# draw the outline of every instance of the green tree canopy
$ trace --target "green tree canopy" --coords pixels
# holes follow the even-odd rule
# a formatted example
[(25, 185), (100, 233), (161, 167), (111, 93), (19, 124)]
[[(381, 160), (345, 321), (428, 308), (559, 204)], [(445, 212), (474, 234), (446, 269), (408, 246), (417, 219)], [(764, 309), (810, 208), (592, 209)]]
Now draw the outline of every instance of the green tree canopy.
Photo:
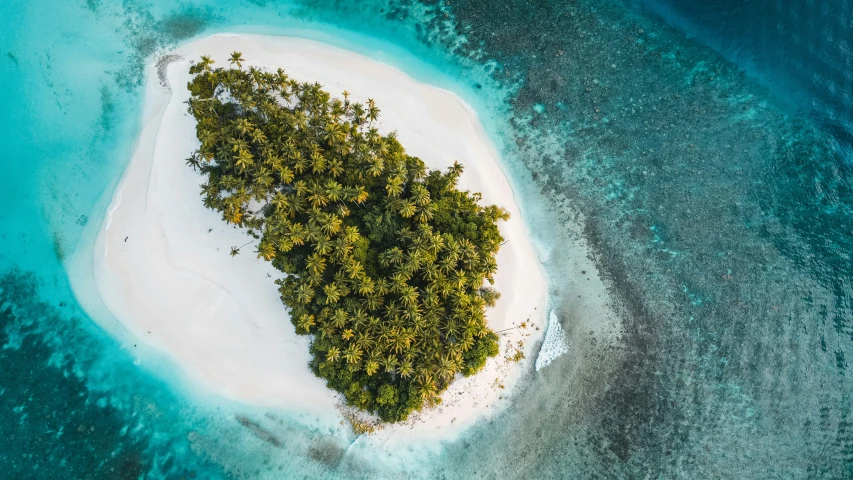
[(353, 405), (379, 415), (385, 421), (400, 421), (426, 404), (433, 404), (458, 373), (472, 376), (498, 351), (497, 335), (488, 328), (484, 311), (500, 296), (491, 287), (501, 238), (496, 221), (509, 218), (503, 208), (479, 205), (480, 195), (456, 189), (462, 166), (457, 163), (446, 172), (430, 171), (420, 159), (408, 155), (393, 134), (380, 135), (375, 126), (380, 111), (371, 99), (366, 105), (332, 97), (317, 84), (296, 82), (285, 74), (244, 67), (241, 53), (231, 55), (231, 68), (214, 68), (208, 57), (191, 67), (189, 111), (196, 119), (199, 146), (187, 162), (206, 177), (201, 192), (206, 206), (221, 213), (223, 220), (249, 230), (257, 239), (256, 254), (288, 275), (276, 283), (298, 334), (311, 335), (312, 370)]

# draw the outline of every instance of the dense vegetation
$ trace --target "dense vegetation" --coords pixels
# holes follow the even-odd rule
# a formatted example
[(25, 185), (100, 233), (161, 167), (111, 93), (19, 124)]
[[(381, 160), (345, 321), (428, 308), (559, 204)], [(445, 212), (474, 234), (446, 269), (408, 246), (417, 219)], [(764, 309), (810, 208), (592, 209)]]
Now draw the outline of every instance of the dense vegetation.
[(497, 267), (495, 257), (502, 240), (496, 222), (509, 216), (497, 206), (479, 206), (480, 195), (455, 188), (463, 167), (457, 163), (446, 172), (429, 171), (420, 159), (407, 155), (393, 134), (381, 136), (374, 126), (380, 112), (371, 99), (366, 105), (350, 101), (345, 91), (342, 99), (333, 99), (318, 85), (291, 80), (281, 69), (274, 73), (243, 67), (240, 53), (233, 53), (230, 68), (214, 68), (207, 56), (191, 67), (189, 111), (196, 119), (200, 147), (186, 162), (207, 176), (201, 192), (207, 207), (221, 212), (225, 221), (246, 228), (257, 241), (257, 254), (288, 275), (276, 283), (298, 333), (312, 335), (312, 370), (355, 406), (376, 413), (386, 421), (400, 421), (426, 404), (434, 403), (457, 374), (474, 375), (498, 350), (497, 335), (488, 328), (483, 311), (498, 298), (498, 292), (488, 286)]

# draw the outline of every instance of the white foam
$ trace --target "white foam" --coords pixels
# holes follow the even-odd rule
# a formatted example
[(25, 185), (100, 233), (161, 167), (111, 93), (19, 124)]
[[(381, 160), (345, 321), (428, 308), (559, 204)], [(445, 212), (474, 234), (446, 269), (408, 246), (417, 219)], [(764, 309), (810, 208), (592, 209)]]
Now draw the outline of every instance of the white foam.
[(547, 366), (560, 356), (568, 352), (569, 346), (560, 322), (554, 311), (550, 313), (546, 335), (535, 362), (535, 369), (538, 371)]

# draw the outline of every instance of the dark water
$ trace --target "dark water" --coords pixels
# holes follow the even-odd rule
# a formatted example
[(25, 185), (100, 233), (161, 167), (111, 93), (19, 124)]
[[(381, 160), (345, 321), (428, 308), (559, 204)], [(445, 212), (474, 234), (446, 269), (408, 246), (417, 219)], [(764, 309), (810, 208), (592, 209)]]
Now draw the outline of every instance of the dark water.
[[(697, 41), (638, 6), (622, 2), (582, 0), (558, 2), (455, 0), (449, 3), (327, 1), (286, 7), (275, 2), (190, 3), (93, 1), (76, 4), (1, 5), (3, 90), (16, 92), (0, 117), (8, 149), (2, 158), (3, 262), (0, 378), (1, 478), (179, 478), (183, 476), (253, 478), (381, 477), (393, 475), (354, 460), (310, 434), (282, 426), (273, 444), (257, 424), (196, 406), (144, 372), (75, 308), (62, 273), (63, 252), (71, 250), (100, 192), (110, 189), (124, 164), (138, 106), (139, 63), (159, 47), (204, 33), (240, 29), (270, 31), (314, 21), (390, 40), (470, 78), (504, 142), (509, 172), (521, 193), (547, 201), (537, 214), (565, 233), (548, 239), (553, 250), (583, 237), (608, 283), (624, 331), (617, 346), (595, 344), (566, 317), (576, 350), (529, 380), (509, 413), (473, 429), (428, 465), (411, 469), (410, 476), (440, 478), (853, 478), (853, 386), (848, 369), (853, 349), (851, 193), (846, 134), (850, 107), (847, 32), (853, 18), (846, 1), (774, 3), (775, 9), (732, 8), (719, 12), (719, 1), (680, 5), (647, 3)], [(554, 283), (552, 301), (562, 313), (571, 309), (573, 298), (567, 279), (579, 276), (554, 258), (545, 266)], [(62, 78), (84, 60), (94, 74), (78, 83)], [(78, 17), (98, 26), (83, 30), (67, 23)], [(582, 234), (567, 233), (580, 218)], [(69, 177), (87, 189), (66, 187)]]
[[(183, 400), (164, 394), (156, 383), (140, 379), (129, 361), (110, 363), (111, 389), (92, 388), (92, 383), (98, 383), (105, 350), (111, 346), (111, 341), (85, 323), (89, 321), (69, 312), (70, 306), (45, 304), (37, 299), (37, 284), (33, 276), (18, 272), (11, 272), (0, 278), (0, 321), (4, 328), (0, 333), (0, 409), (3, 413), (0, 432), (4, 447), (0, 453), (1, 478), (17, 479), (76, 478), (140, 478), (151, 474), (164, 478), (191, 478), (202, 469), (205, 478), (222, 477), (217, 467), (192, 454), (186, 433), (173, 430), (170, 425), (180, 421), (180, 411), (187, 407)], [(124, 378), (122, 384), (115, 384), (114, 378)], [(122, 371), (114, 368), (124, 365)]]
[(813, 118), (849, 147), (853, 139), (853, 29), (853, 4), (847, 0), (819, 1), (766, 0), (728, 1), (634, 0), (670, 23), (710, 46), (770, 87), (780, 97)]

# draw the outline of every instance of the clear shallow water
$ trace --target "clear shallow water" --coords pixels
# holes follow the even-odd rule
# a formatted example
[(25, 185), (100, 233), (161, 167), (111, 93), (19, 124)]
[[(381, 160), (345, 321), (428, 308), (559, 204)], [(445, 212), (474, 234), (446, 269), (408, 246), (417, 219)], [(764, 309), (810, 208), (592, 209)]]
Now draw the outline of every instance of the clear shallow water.
[[(0, 454), (1, 471), (10, 478), (179, 478), (194, 473), (199, 478), (384, 477), (401, 467), (426, 478), (645, 478), (849, 478), (853, 473), (849, 363), (853, 333), (851, 306), (851, 195), (843, 144), (759, 81), (751, 79), (717, 54), (641, 11), (617, 2), (456, 1), (440, 7), (409, 2), (313, 2), (303, 5), (274, 2), (65, 2), (44, 0), (0, 4), (0, 85), (8, 96), (0, 115), (4, 148), (0, 163), (0, 250), (2, 325), (0, 360), (0, 430), (7, 445)], [(529, 380), (510, 413), (474, 428), (429, 463), (384, 469), (347, 450), (349, 440), (296, 426), (287, 416), (184, 395), (159, 373), (140, 370), (121, 347), (89, 321), (71, 297), (62, 263), (75, 249), (89, 217), (100, 214), (129, 157), (139, 111), (140, 63), (160, 47), (218, 30), (287, 33), (308, 29), (311, 36), (369, 52), (383, 48), (388, 61), (460, 92), (476, 107), (505, 150), (507, 166), (539, 245), (551, 253), (545, 266), (554, 283), (552, 297), (575, 349)], [(617, 302), (624, 334), (616, 346), (596, 342), (574, 306), (573, 287), (586, 279), (555, 254), (580, 237), (588, 242)], [(579, 217), (586, 223), (580, 233), (570, 227)], [(374, 45), (346, 32), (371, 35)]]

